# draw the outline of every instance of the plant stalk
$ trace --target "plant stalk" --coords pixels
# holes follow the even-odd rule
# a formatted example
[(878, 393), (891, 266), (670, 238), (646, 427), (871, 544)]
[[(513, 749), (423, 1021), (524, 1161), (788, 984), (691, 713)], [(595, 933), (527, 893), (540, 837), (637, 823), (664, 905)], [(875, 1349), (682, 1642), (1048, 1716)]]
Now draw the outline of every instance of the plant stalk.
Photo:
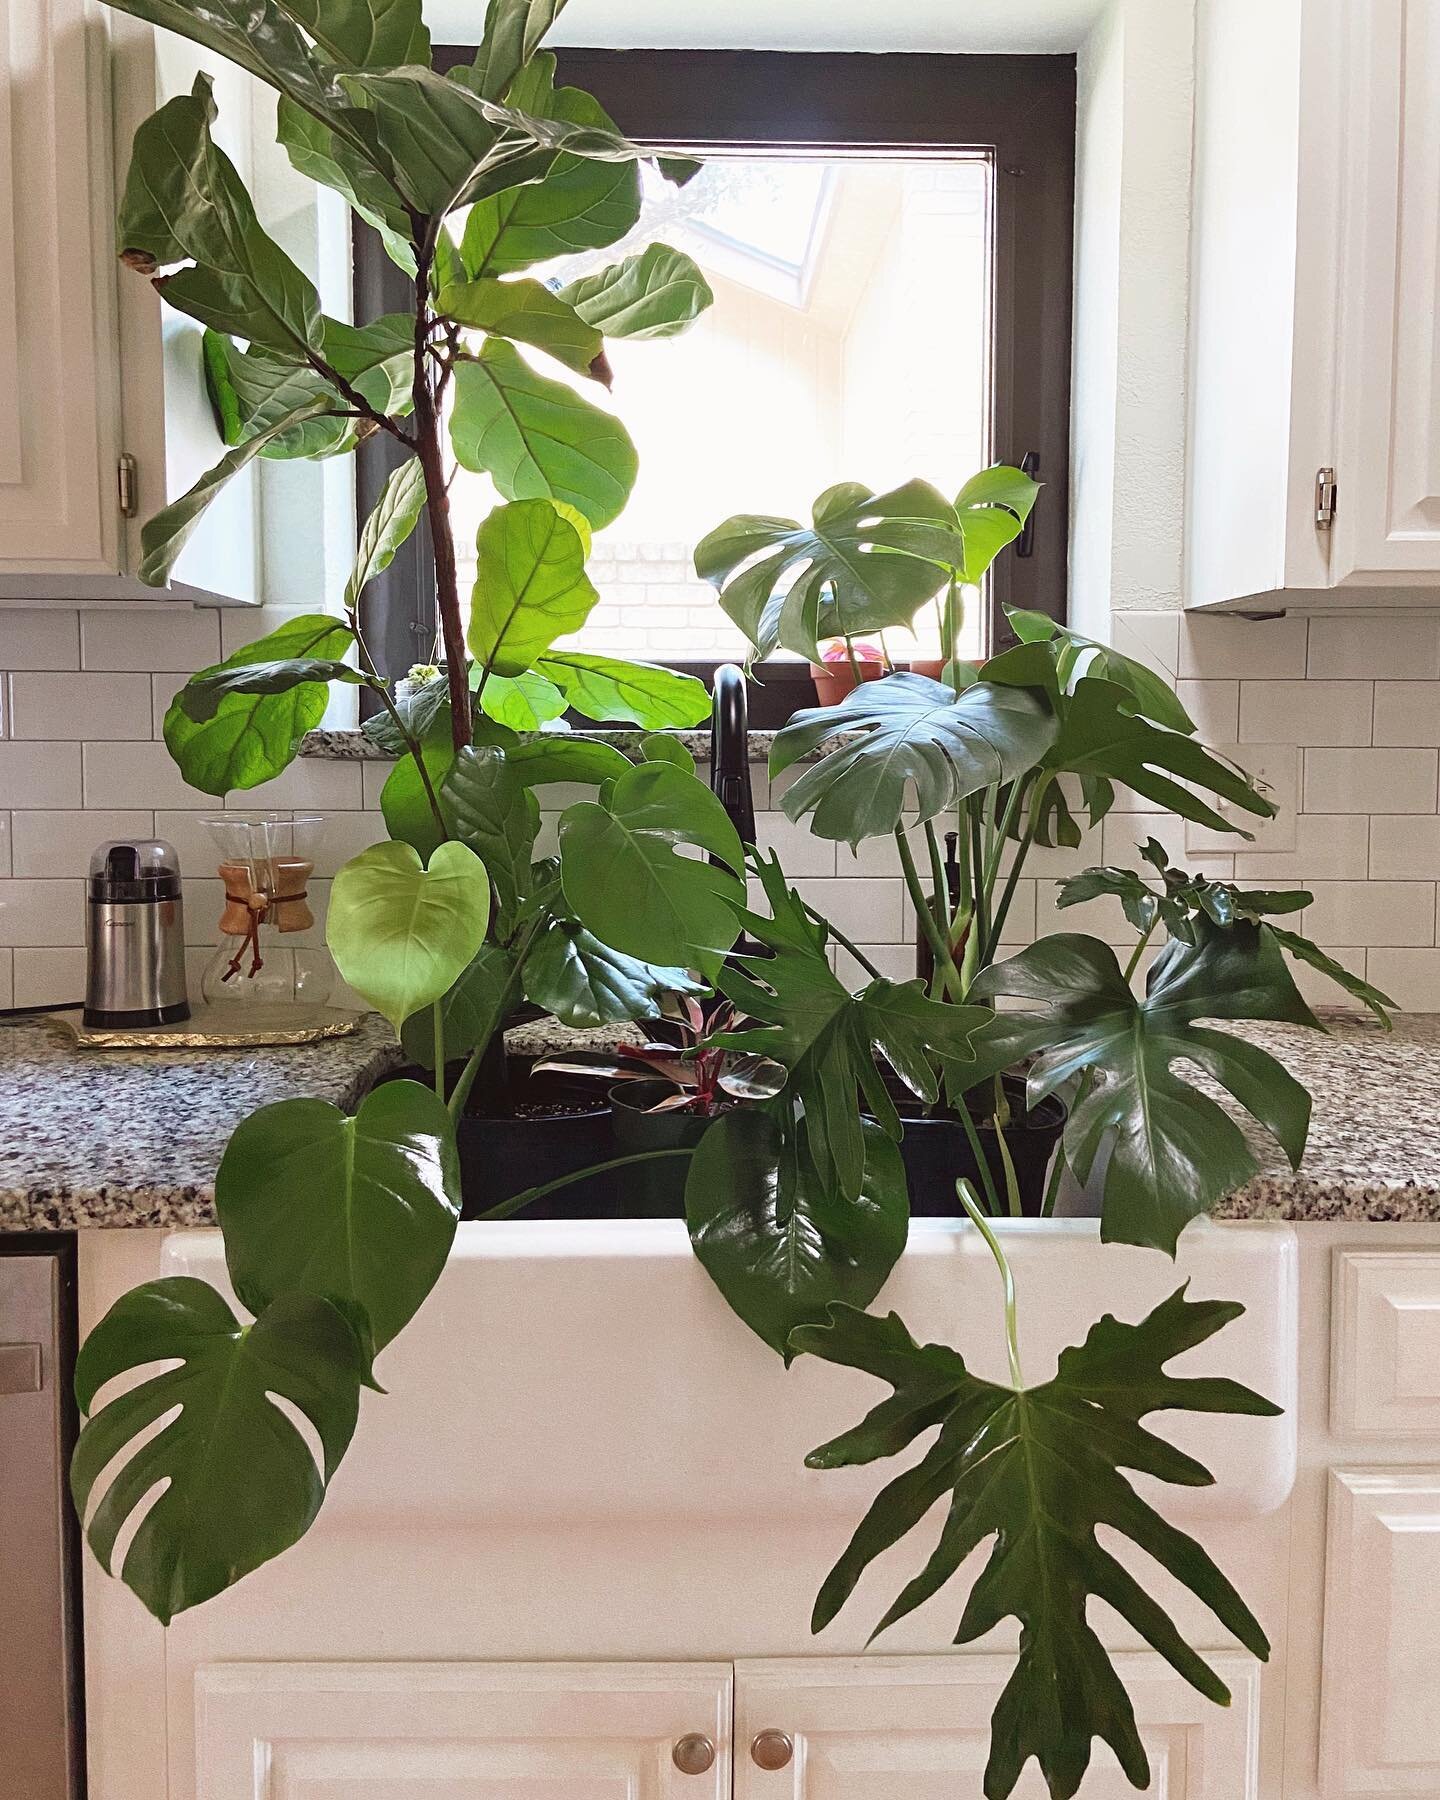
[(1158, 913), (1141, 935), (1128, 961), (1123, 973), (1128, 986), (1138, 966), (1140, 959), (1149, 943), (1160, 921)]
[[(994, 1215), (998, 1215), (1001, 1211), (995, 1185), (977, 1128), (964, 1095), (962, 1095), (956, 1109), (958, 1113), (976, 1163), (987, 1204)], [(961, 1183), (962, 1188), (969, 1184)]]
[(832, 939), (849, 953), (873, 979), (883, 979), (883, 973), (875, 964), (855, 943), (828, 920), (815, 908), (802, 901), (802, 907), (809, 918), (825, 927)]
[(1003, 1286), (1007, 1350), (1012, 1387), (1018, 1392), (1024, 1392), (1024, 1383), (1019, 1354), (1016, 1297), (1012, 1270), (996, 1236), (978, 1206), (968, 1183), (957, 1181), (957, 1192), (968, 1215), (987, 1245), (1001, 1274)]
[(963, 998), (961, 979), (945, 935), (941, 930), (926, 896), (902, 822), (896, 826), (894, 834), (910, 899), (930, 947), (937, 969), (945, 971), (947, 981), (953, 981), (956, 1000)]

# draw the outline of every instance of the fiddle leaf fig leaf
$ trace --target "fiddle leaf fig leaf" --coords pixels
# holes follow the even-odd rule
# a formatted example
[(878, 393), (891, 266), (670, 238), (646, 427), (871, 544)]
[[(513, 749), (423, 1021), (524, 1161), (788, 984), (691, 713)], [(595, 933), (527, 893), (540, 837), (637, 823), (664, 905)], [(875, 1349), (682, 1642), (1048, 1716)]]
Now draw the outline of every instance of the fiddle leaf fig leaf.
[(387, 478), (360, 535), (356, 563), (345, 588), (344, 607), (353, 612), (365, 587), (390, 566), (395, 556), (414, 530), (427, 499), (424, 473), (418, 457), (411, 457), (394, 469)]
[(532, 278), (506, 280), (484, 277), (473, 281), (450, 283), (441, 288), (437, 303), (440, 312), (461, 325), (538, 348), (580, 375), (590, 374), (603, 349), (603, 336), (566, 299)]
[(1095, 1737), (1109, 1744), (1134, 1787), (1148, 1787), (1151, 1774), (1128, 1695), (1086, 1611), (1093, 1599), (1106, 1602), (1202, 1696), (1225, 1705), (1230, 1693), (1161, 1607), (1117, 1559), (1100, 1530), (1125, 1537), (1187, 1588), (1254, 1656), (1268, 1659), (1266, 1634), (1237, 1591), (1200, 1544), (1166, 1521), (1135, 1488), (1128, 1471), (1186, 1487), (1211, 1485), (1210, 1471), (1140, 1423), (1149, 1413), (1168, 1410), (1268, 1418), (1281, 1409), (1227, 1378), (1172, 1377), (1164, 1365), (1212, 1336), (1244, 1310), (1235, 1302), (1187, 1302), (1183, 1286), (1136, 1325), (1105, 1315), (1079, 1345), (1064, 1349), (1052, 1380), (1023, 1390), (982, 1381), (947, 1346), (916, 1343), (897, 1316), (870, 1317), (845, 1304), (832, 1307), (828, 1324), (803, 1326), (790, 1336), (791, 1349), (873, 1375), (894, 1390), (858, 1427), (812, 1452), (806, 1464), (815, 1470), (848, 1467), (897, 1455), (932, 1428), (939, 1434), (921, 1459), (882, 1489), (820, 1591), (811, 1627), (818, 1632), (835, 1617), (870, 1564), (915, 1529), (937, 1501), (949, 1497), (939, 1544), (878, 1625), (877, 1635), (939, 1592), (980, 1545), (992, 1546), (966, 1600), (955, 1642), (971, 1643), (1011, 1616), (1021, 1627), (1017, 1661), (994, 1710), (984, 1792), (988, 1800), (1007, 1800), (1033, 1756), (1054, 1800), (1073, 1800), (1086, 1774)]
[(746, 515), (734, 516), (701, 541), (695, 552), (696, 574), (716, 587), (722, 607), (764, 658), (780, 646), (818, 663), (821, 638), (837, 638), (908, 625), (920, 605), (937, 593), (951, 571), (964, 567), (964, 538), (954, 507), (928, 483), (914, 481), (877, 497), (859, 483), (842, 484), (817, 498), (810, 527), (789, 519)]
[[(649, 763), (627, 769), (596, 801), (571, 806), (560, 818), (562, 880), (566, 899), (575, 917), (606, 944), (619, 951), (666, 965), (694, 967), (711, 977), (738, 934), (737, 910), (743, 905), (744, 848), (721, 803), (702, 782), (668, 763)], [(683, 847), (710, 853), (721, 866), (679, 853)]]
[(899, 673), (859, 685), (839, 706), (803, 710), (777, 735), (770, 760), (771, 776), (784, 772), (837, 732), (863, 733), (806, 770), (786, 792), (782, 807), (792, 820), (812, 814), (815, 834), (857, 845), (865, 839), (893, 832), (906, 812), (913, 786), (920, 821), (929, 820), (985, 786), (1023, 778), (1051, 750), (1058, 727), (1043, 697), (1023, 689), (976, 682), (959, 692), (919, 674)]
[(216, 1205), (231, 1283), (242, 1304), (258, 1316), (278, 1297), (302, 1294), (327, 1300), (349, 1318), (371, 1355), (378, 1353), (407, 1325), (437, 1281), (451, 1248), (460, 1211), (459, 1160), (448, 1110), (432, 1089), (408, 1080), (378, 1085), (351, 1116), (321, 1099), (291, 1099), (262, 1107), (244, 1120), (229, 1139), (216, 1178)]
[(486, 99), (503, 100), (517, 76), (530, 63), (567, 0), (491, 0), (474, 69), (477, 87)]
[(495, 889), (498, 905), (497, 928), (502, 939), (513, 929), (516, 911), (527, 887), (540, 814), (535, 796), (514, 773), (503, 750), (483, 746), (463, 748), (455, 757), (441, 789), (441, 804), (455, 837), (480, 857)]
[[(298, 1541), (312, 1524), (353, 1435), (368, 1358), (350, 1323), (333, 1304), (312, 1295), (291, 1292), (271, 1302), (252, 1324), (243, 1326), (213, 1287), (190, 1277), (173, 1277), (144, 1284), (121, 1297), (93, 1330), (77, 1357), (74, 1389), (85, 1420), (71, 1463), (71, 1491), (93, 1552), (108, 1574), (119, 1532), (149, 1494), (162, 1488), (136, 1530), (119, 1573), (160, 1623), (215, 1596)], [(93, 1412), (96, 1393), (115, 1377), (169, 1360), (179, 1365), (150, 1376)], [(310, 1421), (324, 1457), (318, 1469), (306, 1439), (275, 1402), (285, 1399)], [(178, 1407), (178, 1413), (142, 1444), (135, 1441)], [(115, 1472), (90, 1509), (101, 1476), (113, 1466)]]
[(713, 293), (701, 270), (691, 258), (662, 244), (652, 244), (643, 252), (562, 287), (560, 295), (580, 318), (608, 338), (665, 338), (680, 334), (713, 302)]
[(326, 929), (327, 942), (342, 977), (399, 1031), (412, 1012), (441, 999), (478, 952), (485, 936), (490, 907), (490, 883), (482, 861), (462, 842), (439, 844), (425, 867), (412, 845), (393, 841), (372, 846), (347, 862), (334, 877)]
[(534, 941), (524, 961), (525, 996), (573, 1030), (656, 1017), (668, 995), (703, 995), (709, 989), (684, 968), (656, 966), (608, 947), (575, 920), (551, 918)]
[(1073, 1106), (1063, 1137), (1067, 1160), (1083, 1182), (1103, 1145), (1111, 1149), (1104, 1176), (1102, 1238), (1174, 1252), (1180, 1230), (1257, 1172), (1256, 1156), (1232, 1115), (1177, 1069), (1193, 1063), (1219, 1084), (1279, 1143), (1293, 1167), (1299, 1166), (1308, 1131), (1311, 1097), (1277, 1060), (1242, 1038), (1200, 1026), (1199, 1019), (1269, 1020), (1319, 1028), (1289, 973), (1272, 931), (1244, 921), (1222, 930), (1200, 914), (1194, 921), (1195, 943), (1170, 942), (1150, 970), (1144, 999), (1134, 996), (1110, 947), (1076, 933), (1049, 936), (979, 974), (969, 993), (972, 1000), (1020, 999), (1043, 1009), (998, 1012), (976, 1046), (979, 1061), (952, 1069), (952, 1085), (969, 1087), (1032, 1056), (1027, 1086), (1032, 1105), (1084, 1073), (1090, 1077)]
[(365, 685), (369, 678), (350, 664), (334, 660), (303, 658), (219, 668), (193, 676), (177, 696), (181, 709), (190, 720), (201, 724), (214, 718), (223, 699), (229, 695), (275, 695), (289, 692), (300, 685), (337, 681), (353, 685)]
[(430, 39), (422, 18), (420, 0), (277, 0), (299, 22), (331, 64), (346, 68), (387, 68), (402, 64), (429, 63)]
[(633, 765), (627, 757), (612, 745), (599, 740), (559, 733), (522, 743), (507, 751), (508, 765), (525, 786), (533, 788), (552, 784), (592, 783), (597, 786), (626, 774)]
[(386, 174), (379, 171), (369, 155), (358, 153), (353, 144), (316, 114), (282, 93), (277, 110), (277, 138), (297, 172), (340, 194), (359, 216), (380, 233), (387, 255), (413, 279), (418, 267), (414, 245), (416, 222)]
[[(277, 691), (225, 691), (226, 672), (243, 671), (251, 677), (257, 664), (293, 669), (336, 666), (354, 641), (349, 625), (327, 614), (293, 617), (271, 634), (239, 650), (219, 666), (199, 672), (173, 700), (164, 720), (164, 742), (188, 785), (216, 796), (274, 779), (295, 758), (306, 732), (318, 726), (328, 704), (328, 678), (284, 681)], [(220, 683), (210, 715), (200, 720), (191, 717), (186, 706), (193, 691), (203, 693), (216, 682)], [(348, 670), (346, 679), (355, 679), (356, 671)]]
[(478, 703), (488, 718), (518, 732), (537, 731), (566, 712), (568, 704), (562, 691), (538, 672), (531, 671), (513, 678), (491, 674), (478, 696)]
[(557, 637), (581, 627), (600, 597), (586, 575), (584, 546), (574, 525), (547, 498), (512, 502), (491, 512), (478, 529), (476, 572), (468, 631), (468, 645), (478, 665), (508, 678), (527, 674)]
[(859, 1121), (864, 1163), (858, 1193), (846, 1199), (812, 1167), (796, 1139), (771, 1112), (745, 1108), (723, 1115), (703, 1134), (688, 1171), (685, 1194), (687, 1224), (695, 1254), (738, 1317), (769, 1346), (790, 1361), (789, 1339), (796, 1326), (824, 1319), (828, 1305), (845, 1300), (863, 1308), (877, 1295), (906, 1244), (909, 1214), (908, 1193), (899, 1151), (877, 1124)]
[(504, 339), (488, 339), (476, 357), (457, 364), (450, 438), (458, 461), (469, 470), (490, 474), (501, 494), (509, 500), (551, 499), (573, 506), (597, 531), (615, 520), (628, 498), (638, 472), (638, 457), (625, 426), (562, 383), (537, 374)]
[(536, 669), (563, 692), (568, 707), (594, 721), (627, 721), (651, 730), (691, 728), (709, 718), (712, 699), (703, 681), (673, 669), (584, 652), (551, 650), (539, 659)]
[[(453, 1062), (488, 1044), (496, 1031), (501, 1027), (515, 999), (515, 962), (508, 948), (488, 942), (441, 1000), (444, 1051), (447, 1062)], [(423, 1068), (435, 1068), (434, 1007), (424, 1007), (407, 1019), (400, 1035), (407, 1055)]]

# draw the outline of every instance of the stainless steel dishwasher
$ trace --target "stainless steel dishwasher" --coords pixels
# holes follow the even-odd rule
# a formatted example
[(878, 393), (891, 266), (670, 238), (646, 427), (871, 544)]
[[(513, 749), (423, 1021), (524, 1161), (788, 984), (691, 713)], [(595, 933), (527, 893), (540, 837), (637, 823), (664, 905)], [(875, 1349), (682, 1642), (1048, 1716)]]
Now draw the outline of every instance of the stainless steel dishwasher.
[(0, 1773), (5, 1800), (82, 1800), (84, 1786), (79, 1617), (79, 1542), (66, 1488), (66, 1472), (76, 1424), (70, 1382), (76, 1348), (75, 1247), (72, 1237), (39, 1235), (0, 1236)]

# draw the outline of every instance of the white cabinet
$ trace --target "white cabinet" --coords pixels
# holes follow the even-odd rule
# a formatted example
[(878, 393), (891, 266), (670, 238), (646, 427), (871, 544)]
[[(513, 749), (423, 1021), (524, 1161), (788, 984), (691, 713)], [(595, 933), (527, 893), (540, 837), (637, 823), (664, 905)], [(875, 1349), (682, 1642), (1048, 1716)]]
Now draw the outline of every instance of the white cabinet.
[(1440, 237), (1440, 10), (1429, 0), (1202, 0), (1198, 7), (1185, 599), (1188, 606), (1440, 605)]
[(205, 1800), (485, 1800), (728, 1800), (731, 1788), (731, 1670), (728, 1665), (316, 1664), (226, 1664), (196, 1674), (196, 1793)]
[[(1014, 1667), (1010, 1656), (966, 1653), (932, 1657), (752, 1662), (737, 1664), (735, 1694), (735, 1800), (950, 1800), (980, 1792), (988, 1753), (991, 1712)], [(1151, 1792), (1175, 1800), (1254, 1800), (1258, 1794), (1257, 1755), (1259, 1668), (1247, 1655), (1215, 1654), (1207, 1657), (1233, 1691), (1230, 1709), (1218, 1709), (1199, 1696), (1156, 1655), (1118, 1653), (1114, 1659), (1129, 1692), (1151, 1767)], [(1135, 1792), (1105, 1745), (1098, 1745), (1082, 1790), (1085, 1800), (1124, 1800)], [(1015, 1790), (1016, 1800), (1044, 1800), (1045, 1786), (1032, 1760)], [(781, 1760), (769, 1750), (778, 1733), (789, 1740), (792, 1753), (780, 1768), (759, 1766)]]

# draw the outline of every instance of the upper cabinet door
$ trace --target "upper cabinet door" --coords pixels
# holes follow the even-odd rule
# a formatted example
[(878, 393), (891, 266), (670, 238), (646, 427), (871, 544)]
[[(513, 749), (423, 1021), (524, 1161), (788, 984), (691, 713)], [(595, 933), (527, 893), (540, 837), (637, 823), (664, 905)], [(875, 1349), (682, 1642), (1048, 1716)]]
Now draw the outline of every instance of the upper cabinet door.
[(22, 566), (41, 574), (115, 575), (121, 563), (112, 263), (108, 217), (112, 191), (105, 26), (94, 0), (0, 0), (0, 568)]
[[(990, 1714), (1014, 1666), (1013, 1657), (967, 1652), (937, 1657), (873, 1658), (740, 1663), (735, 1670), (735, 1800), (952, 1800), (981, 1793), (989, 1742)], [(1222, 1710), (1197, 1694), (1155, 1654), (1130, 1652), (1113, 1656), (1131, 1697), (1151, 1768), (1151, 1792), (1175, 1800), (1258, 1800), (1256, 1749), (1259, 1669), (1249, 1656), (1219, 1652), (1206, 1658), (1231, 1688), (1232, 1705)], [(1085, 1800), (1133, 1800), (1135, 1791), (1106, 1746), (1099, 1743), (1081, 1791)], [(1032, 1760), (1014, 1791), (1016, 1800), (1045, 1800), (1046, 1788)]]
[(572, 1800), (730, 1800), (732, 1672), (728, 1665), (303, 1663), (219, 1665), (196, 1673), (196, 1769), (193, 1793), (172, 1787), (167, 1800), (399, 1800)]
[(1336, 123), (1346, 149), (1341, 250), (1343, 275), (1339, 305), (1338, 468), (1341, 472), (1331, 574), (1337, 585), (1434, 580), (1440, 572), (1440, 7), (1432, 0), (1371, 0), (1348, 9), (1345, 63), (1348, 89), (1344, 120)]

